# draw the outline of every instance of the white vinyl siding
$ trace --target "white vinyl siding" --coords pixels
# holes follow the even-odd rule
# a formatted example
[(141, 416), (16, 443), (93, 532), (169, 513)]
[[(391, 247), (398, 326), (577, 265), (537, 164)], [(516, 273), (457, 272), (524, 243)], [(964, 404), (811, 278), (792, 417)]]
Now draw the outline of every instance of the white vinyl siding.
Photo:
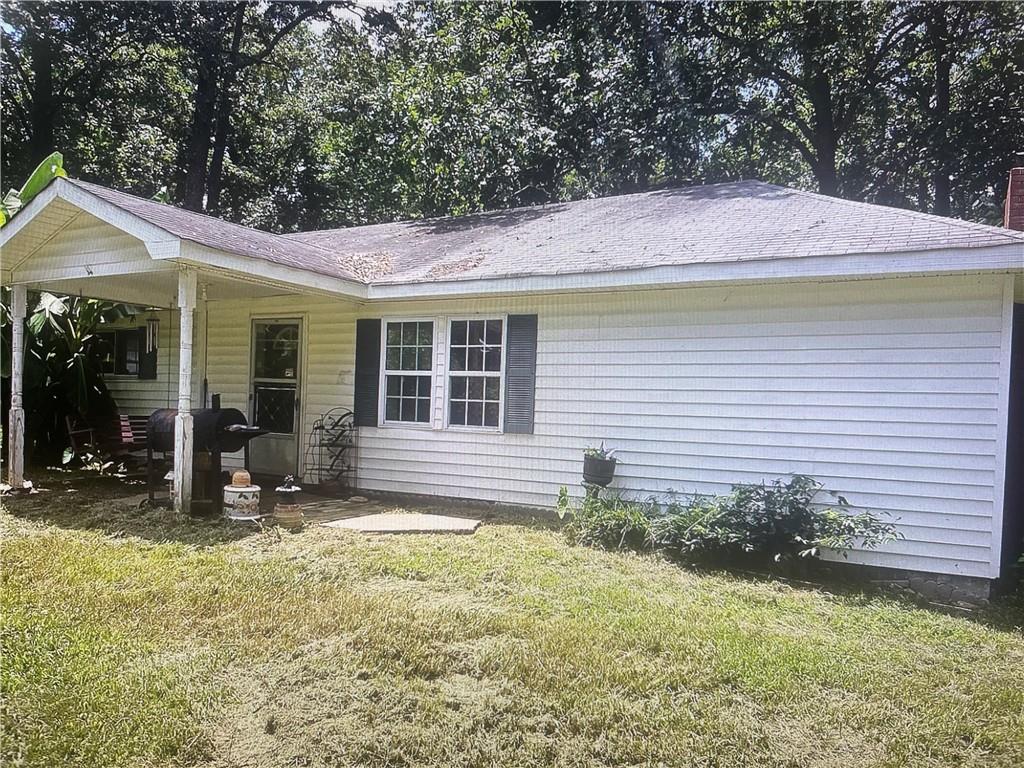
[(149, 317), (159, 320), (157, 379), (139, 379), (137, 375), (105, 375), (105, 382), (116, 402), (120, 413), (135, 416), (147, 416), (156, 409), (177, 407), (178, 397), (178, 370), (179, 314), (172, 310), (159, 310), (140, 314), (135, 320), (119, 322), (110, 328), (133, 328), (144, 325)]
[(728, 491), (731, 485), (798, 473), (813, 475), (860, 507), (893, 514), (906, 538), (878, 552), (856, 554), (852, 559), (893, 567), (991, 577), (996, 485), (1001, 483), (1000, 395), (1004, 284), (1000, 277), (956, 277), (777, 286), (688, 289), (374, 305), (360, 307), (337, 300), (302, 297), (209, 303), (209, 391), (223, 393), (223, 405), (247, 410), (250, 317), (295, 315), (300, 309), (307, 325), (301, 437), (304, 443), (313, 419), (333, 405), (352, 406), (355, 318), (360, 317), (434, 317), (435, 327), (435, 382), (446, 381), (447, 319), (535, 312), (539, 318), (534, 435), (443, 429), (443, 388), (435, 386), (433, 427), (361, 427), (358, 434), (357, 481), (362, 489), (446, 496), (534, 506), (552, 506), (560, 485), (579, 495), (583, 448), (602, 442), (617, 449), (619, 464), (613, 486), (633, 495)]
[[(550, 507), (561, 484), (579, 495), (583, 448), (603, 441), (618, 450), (619, 465), (613, 486), (637, 495), (728, 491), (731, 485), (798, 473), (813, 475), (863, 508), (893, 514), (906, 538), (874, 553), (859, 553), (854, 559), (895, 567), (983, 576), (991, 575), (995, 493), (998, 469), (1002, 328), (1002, 279), (965, 277), (743, 288), (651, 291), (416, 304), (421, 313), (492, 316), (499, 312), (536, 312), (539, 317), (535, 435), (360, 429), (359, 484), (366, 489), (442, 495)], [(395, 304), (394, 312), (409, 311), (410, 304)]]
[[(250, 385), (251, 325), (253, 318), (301, 318), (303, 322), (303, 347), (300, 357), (305, 363), (300, 376), (298, 437), (300, 475), (304, 464), (307, 440), (314, 421), (322, 414), (334, 407), (352, 408), (353, 398), (355, 341), (355, 315), (350, 305), (343, 300), (302, 296), (283, 296), (253, 300), (209, 301), (208, 306), (208, 337), (207, 374), (209, 393), (221, 393), (221, 406), (240, 409), (251, 422)], [(225, 467), (241, 466), (242, 453), (224, 457)]]

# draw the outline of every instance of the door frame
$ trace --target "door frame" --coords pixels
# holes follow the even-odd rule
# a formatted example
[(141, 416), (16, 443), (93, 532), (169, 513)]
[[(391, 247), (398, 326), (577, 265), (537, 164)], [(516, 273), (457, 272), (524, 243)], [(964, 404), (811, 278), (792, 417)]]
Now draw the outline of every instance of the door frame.
[(295, 419), (295, 476), (300, 479), (304, 475), (303, 456), (303, 440), (305, 420), (306, 373), (307, 346), (306, 329), (308, 325), (307, 312), (288, 313), (252, 312), (249, 317), (248, 340), (248, 372), (246, 385), (247, 391), (247, 409), (246, 418), (253, 424), (255, 403), (254, 389), (255, 349), (254, 345), (255, 327), (256, 323), (296, 323), (299, 329), (298, 362), (297, 368), (298, 380), (296, 388), (297, 408)]

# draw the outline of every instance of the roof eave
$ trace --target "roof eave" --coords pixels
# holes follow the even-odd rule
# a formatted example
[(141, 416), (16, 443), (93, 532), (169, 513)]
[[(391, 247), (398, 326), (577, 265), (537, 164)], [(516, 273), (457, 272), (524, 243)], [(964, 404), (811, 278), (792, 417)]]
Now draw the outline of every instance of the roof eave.
[(221, 273), (245, 281), (299, 290), (300, 292), (324, 295), (337, 295), (364, 301), (367, 297), (367, 286), (362, 284), (305, 269), (289, 266), (263, 259), (239, 255), (186, 240), (183, 244), (179, 262)]
[(461, 297), (503, 294), (679, 287), (742, 282), (840, 280), (870, 279), (904, 276), (986, 272), (1024, 272), (1024, 244), (970, 248), (931, 249), (920, 251), (801, 257), (693, 264), (595, 272), (513, 276), (492, 278), (420, 282), (371, 283), (367, 292), (367, 300), (383, 300)]

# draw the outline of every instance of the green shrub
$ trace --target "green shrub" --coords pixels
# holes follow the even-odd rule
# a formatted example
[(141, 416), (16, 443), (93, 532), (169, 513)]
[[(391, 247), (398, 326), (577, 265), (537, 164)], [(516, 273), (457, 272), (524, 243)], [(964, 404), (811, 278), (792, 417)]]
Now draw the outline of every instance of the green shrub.
[[(801, 474), (787, 480), (777, 479), (759, 484), (734, 486), (731, 493), (721, 496), (695, 495), (684, 501), (673, 499), (663, 502), (653, 498), (644, 502), (630, 501), (614, 494), (602, 498), (593, 493), (573, 508), (563, 487), (558, 506), (560, 514), (572, 514), (565, 532), (576, 543), (614, 548), (657, 548), (688, 559), (746, 554), (780, 561), (796, 557), (817, 557), (824, 548), (844, 553), (855, 547), (870, 549), (900, 537), (894, 526), (869, 512), (854, 512), (845, 498), (827, 491), (820, 482)], [(833, 503), (825, 505), (816, 500), (828, 493)]]
[(569, 515), (570, 519), (565, 528), (565, 532), (570, 541), (580, 545), (597, 546), (609, 549), (641, 549), (649, 545), (649, 526), (651, 518), (651, 505), (629, 501), (616, 494), (609, 494), (603, 497), (592, 491), (575, 507), (570, 500), (567, 490), (564, 486), (560, 490), (557, 507), (560, 516)]

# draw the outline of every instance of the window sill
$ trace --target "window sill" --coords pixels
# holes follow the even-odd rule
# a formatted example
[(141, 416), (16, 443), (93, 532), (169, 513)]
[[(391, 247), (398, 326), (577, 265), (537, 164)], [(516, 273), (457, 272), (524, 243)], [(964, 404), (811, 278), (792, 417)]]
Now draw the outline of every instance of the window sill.
[(448, 425), (443, 430), (460, 433), (485, 434), (503, 434), (503, 430), (499, 427), (482, 427), (463, 425)]

